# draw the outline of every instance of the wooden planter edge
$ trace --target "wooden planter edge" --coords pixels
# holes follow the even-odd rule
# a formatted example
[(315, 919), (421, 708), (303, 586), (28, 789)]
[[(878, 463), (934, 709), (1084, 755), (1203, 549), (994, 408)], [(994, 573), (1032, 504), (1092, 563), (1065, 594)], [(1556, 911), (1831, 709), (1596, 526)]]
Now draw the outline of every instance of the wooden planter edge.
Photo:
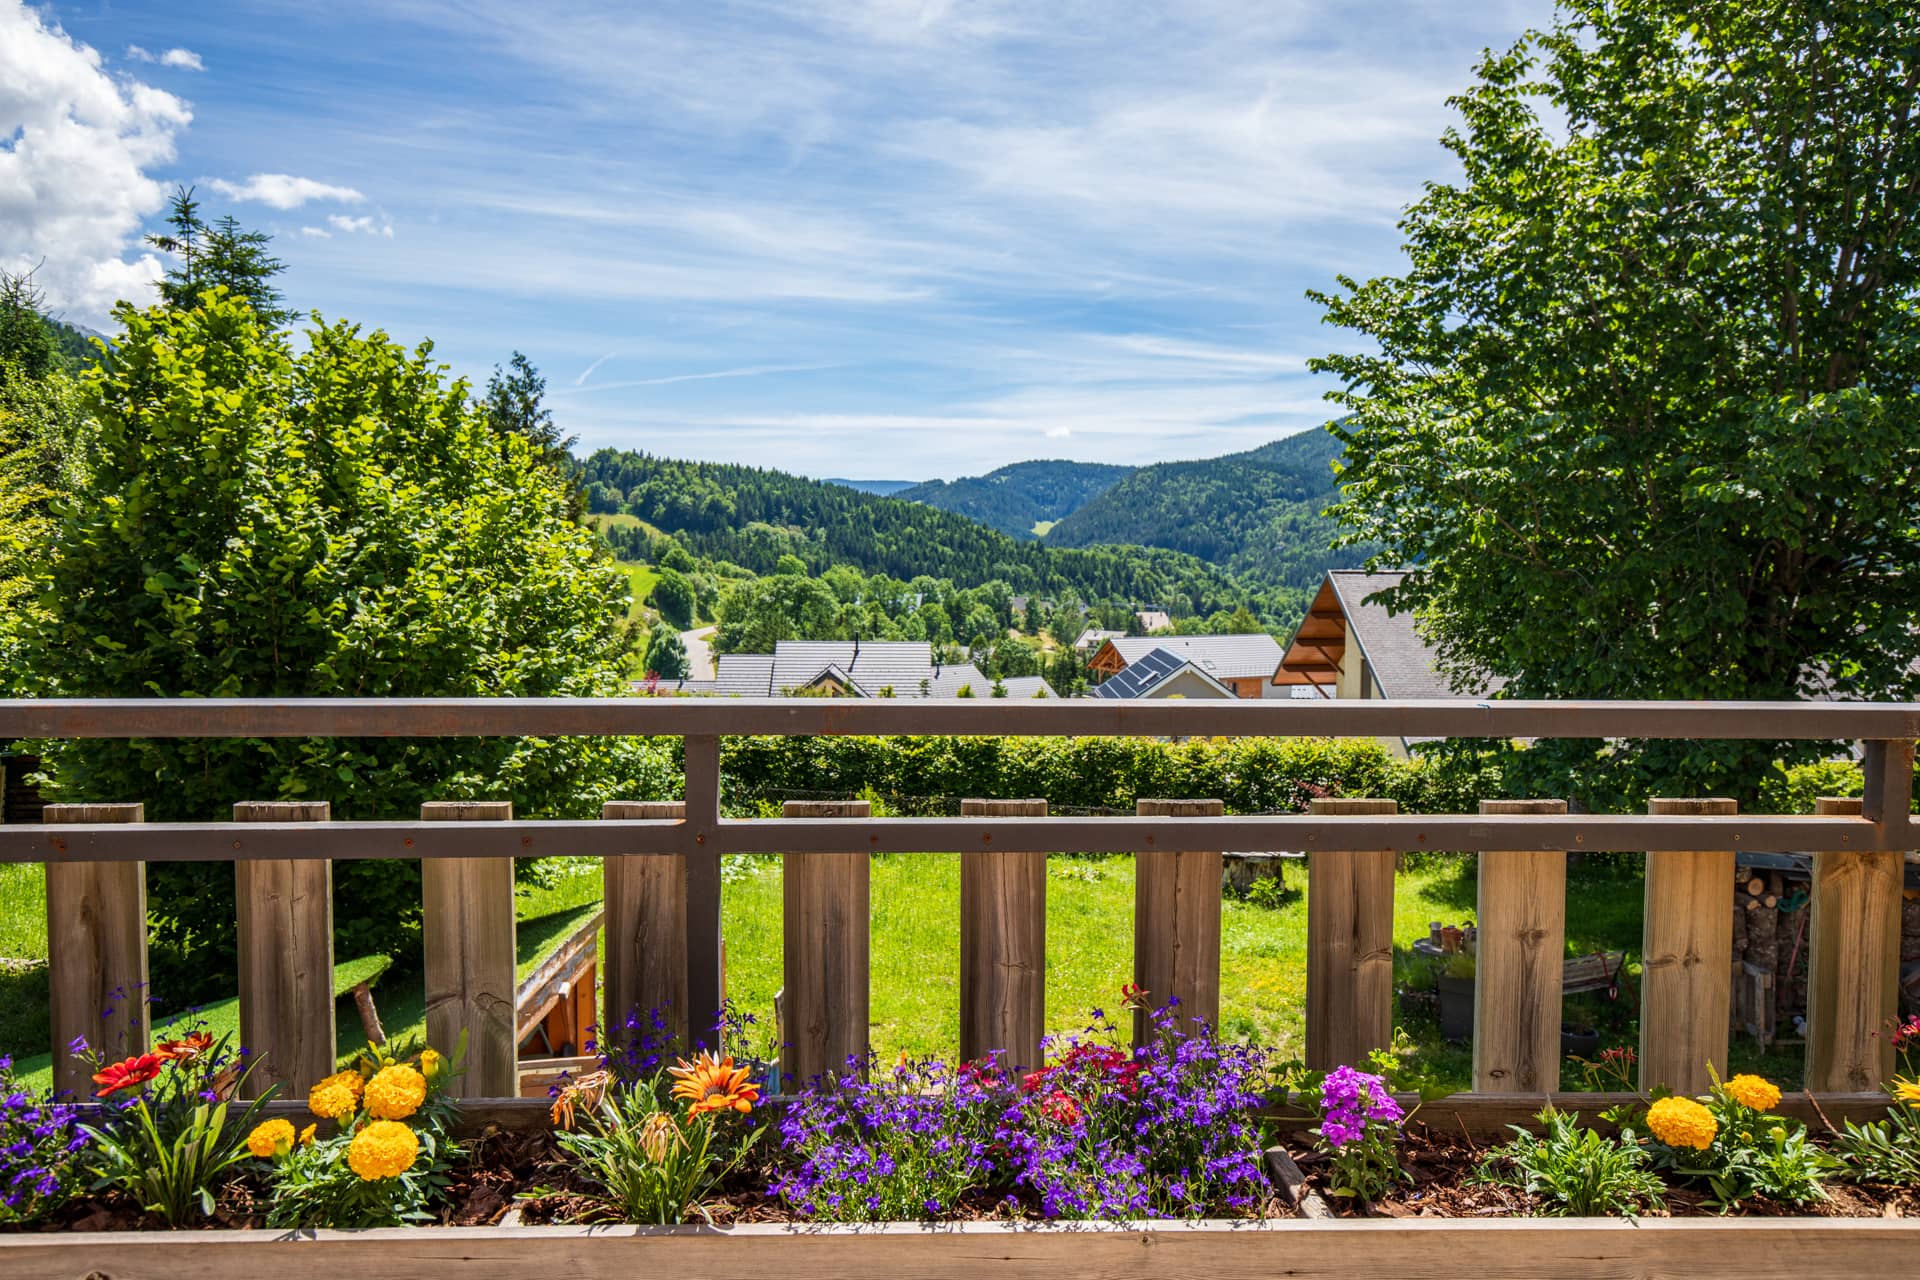
[(0, 1235), (0, 1279), (254, 1280), (263, 1273), (281, 1280), (407, 1280), (446, 1272), (451, 1263), (474, 1275), (545, 1274), (580, 1280), (628, 1280), (636, 1274), (779, 1274), (786, 1280), (835, 1277), (912, 1280), (992, 1269), (999, 1275), (1057, 1280), (1062, 1274), (1166, 1280), (1187, 1275), (1229, 1280), (1286, 1275), (1423, 1275), (1443, 1258), (1448, 1271), (1490, 1278), (1553, 1275), (1559, 1280), (1614, 1276), (1805, 1280), (1806, 1276), (1903, 1272), (1920, 1244), (1920, 1220), (1768, 1219), (1437, 1219), (1026, 1225), (901, 1223), (856, 1227), (755, 1224), (736, 1227), (494, 1227), (302, 1232), (214, 1231)]

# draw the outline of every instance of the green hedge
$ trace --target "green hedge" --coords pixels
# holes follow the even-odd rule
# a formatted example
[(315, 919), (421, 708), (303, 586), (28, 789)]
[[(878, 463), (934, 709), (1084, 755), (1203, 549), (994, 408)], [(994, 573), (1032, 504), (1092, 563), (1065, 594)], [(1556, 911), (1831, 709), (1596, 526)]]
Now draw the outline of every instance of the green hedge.
[(1316, 795), (1394, 798), (1405, 812), (1472, 812), (1480, 797), (1501, 795), (1498, 772), (1479, 760), (1399, 761), (1374, 740), (1309, 738), (1164, 740), (1102, 737), (903, 737), (732, 737), (723, 744), (723, 775), (728, 805), (746, 811), (767, 797), (793, 793), (878, 793), (886, 796), (937, 798), (1045, 798), (1056, 808), (1132, 808), (1138, 798), (1215, 798), (1231, 813), (1298, 812)]

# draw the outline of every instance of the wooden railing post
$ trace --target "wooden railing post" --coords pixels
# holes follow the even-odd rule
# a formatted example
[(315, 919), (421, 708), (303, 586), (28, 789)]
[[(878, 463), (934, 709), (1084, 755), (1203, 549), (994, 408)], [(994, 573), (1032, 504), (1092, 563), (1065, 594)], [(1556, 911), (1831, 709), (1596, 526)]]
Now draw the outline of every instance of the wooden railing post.
[(718, 1025), (725, 999), (721, 888), (721, 854), (709, 843), (721, 820), (721, 772), (720, 739), (717, 735), (688, 735), (683, 744), (686, 844), (682, 847), (686, 873), (686, 927), (687, 1020), (692, 1043), (719, 1047)]
[[(687, 860), (683, 855), (612, 857), (604, 859), (604, 889), (606, 942), (604, 1012), (598, 1040), (604, 1052), (622, 1045), (627, 1017), (636, 1014), (644, 1021), (653, 1009), (666, 1015), (666, 1031), (681, 1048), (688, 1046), (687, 899)], [(606, 820), (685, 819), (685, 804), (677, 802), (608, 802), (601, 814)]]
[[(1392, 1039), (1393, 962), (1392, 937), (1396, 852), (1387, 849), (1360, 851), (1311, 851), (1308, 856), (1307, 1065), (1314, 1070), (1361, 1064), (1372, 1049), (1390, 1047)], [(1357, 798), (1313, 799), (1309, 811), (1315, 816), (1378, 816), (1398, 813), (1395, 800)]]
[[(1155, 1008), (1177, 998), (1182, 1015), (1174, 1025), (1190, 1029), (1195, 1022), (1218, 1026), (1221, 940), (1222, 853), (1145, 851), (1136, 853), (1136, 884), (1134, 982), (1145, 990), (1147, 1003)], [(1224, 814), (1223, 801), (1213, 799), (1137, 800), (1136, 812), (1139, 817), (1218, 817)], [(1144, 1044), (1149, 1032), (1149, 1010), (1140, 1008), (1134, 1015), (1134, 1045)]]
[[(1473, 1077), (1476, 1092), (1551, 1093), (1559, 1088), (1566, 901), (1566, 853), (1559, 851), (1497, 852), (1479, 853)], [(1484, 800), (1479, 807), (1483, 815), (1520, 814), (1560, 815), (1568, 812), (1565, 800)]]
[[(261, 1063), (246, 1080), (250, 1096), (259, 1096), (270, 1085), (278, 1083), (289, 1096), (299, 1096), (334, 1070), (336, 1047), (331, 862), (323, 860), (243, 860), (235, 863), (240, 1040)], [(233, 806), (234, 822), (326, 822), (331, 816), (327, 802), (239, 802)]]
[[(1704, 1093), (1711, 1083), (1709, 1067), (1725, 1076), (1728, 1058), (1732, 952), (1732, 917), (1730, 897), (1735, 861), (1733, 851), (1653, 852), (1646, 855), (1640, 1072), (1642, 1090), (1663, 1086), (1682, 1094)], [(1735, 800), (1715, 798), (1655, 799), (1648, 802), (1651, 816), (1730, 816), (1738, 813)]]
[[(1042, 1064), (1040, 1043), (1045, 1031), (1046, 854), (971, 850), (962, 853), (960, 901), (960, 1060), (974, 1061), (999, 1052), (1005, 1066), (1035, 1068)], [(1045, 817), (1049, 808), (1045, 799), (1013, 800), (966, 799), (961, 804), (962, 816), (1001, 817)]]
[[(53, 1088), (89, 1098), (94, 1091), (88, 1067), (68, 1053), (69, 1045), (80, 1037), (105, 1057), (112, 1058), (146, 1051), (150, 1039), (144, 862), (50, 862), (45, 867)], [(48, 804), (42, 816), (44, 824), (136, 824), (145, 821), (143, 804)]]
[[(451, 1054), (463, 1030), (468, 1036), (465, 1074), (453, 1083), (452, 1092), (463, 1098), (504, 1098), (517, 1096), (516, 939), (513, 859), (500, 857), (423, 859), (424, 950), (427, 1036), (432, 1048)], [(511, 821), (511, 802), (427, 802), (420, 813), (424, 821)]]
[[(1813, 854), (1805, 1087), (1814, 1092), (1868, 1092), (1882, 1087), (1893, 1075), (1895, 1060), (1889, 1030), (1897, 1015), (1904, 857), (1899, 851), (1823, 851)], [(1860, 799), (1821, 797), (1816, 802), (1816, 816), (1854, 816), (1863, 812)]]
[[(796, 1089), (819, 1075), (846, 1072), (849, 1058), (864, 1057), (868, 1048), (869, 992), (870, 856), (864, 852), (783, 855), (784, 938), (783, 1077)], [(871, 815), (868, 801), (788, 802), (783, 805), (784, 818), (865, 818)]]

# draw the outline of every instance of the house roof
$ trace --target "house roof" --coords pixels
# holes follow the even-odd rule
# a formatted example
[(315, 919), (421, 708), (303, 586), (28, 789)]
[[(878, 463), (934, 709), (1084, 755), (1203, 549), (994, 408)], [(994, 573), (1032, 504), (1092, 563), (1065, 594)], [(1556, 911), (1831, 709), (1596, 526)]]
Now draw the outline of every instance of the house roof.
[(1105, 641), (1124, 636), (1123, 631), (1087, 628), (1077, 637), (1072, 647), (1078, 651), (1096, 649)]
[(1462, 692), (1452, 687), (1437, 669), (1434, 650), (1419, 633), (1413, 613), (1393, 613), (1376, 596), (1402, 583), (1408, 571), (1330, 570), (1273, 674), (1272, 683), (1333, 685), (1348, 648), (1355, 647), (1371, 669), (1381, 697), (1396, 699), (1448, 699), (1483, 696), (1498, 689), (1505, 681), (1491, 678), (1481, 688)]
[(970, 662), (935, 667), (930, 643), (902, 641), (781, 641), (773, 654), (723, 654), (717, 659), (716, 692), (734, 696), (779, 696), (790, 690), (806, 689), (828, 681), (840, 685), (854, 696), (877, 697), (888, 687), (898, 698), (953, 697), (962, 686), (972, 685), (975, 696), (987, 697), (992, 683)]
[(1157, 647), (1128, 663), (1124, 669), (1107, 679), (1091, 691), (1094, 698), (1129, 699), (1148, 697), (1156, 689), (1187, 671), (1202, 680), (1221, 697), (1232, 698), (1235, 694), (1189, 656), (1175, 653), (1164, 647)]
[(1002, 681), (1009, 699), (1053, 698), (1057, 696), (1042, 676), (1007, 676)]
[(1274, 672), (1282, 656), (1281, 646), (1270, 634), (1257, 633), (1241, 635), (1111, 637), (1104, 643), (1111, 645), (1128, 667), (1155, 650), (1161, 650), (1192, 661), (1196, 667), (1215, 679), (1267, 677)]

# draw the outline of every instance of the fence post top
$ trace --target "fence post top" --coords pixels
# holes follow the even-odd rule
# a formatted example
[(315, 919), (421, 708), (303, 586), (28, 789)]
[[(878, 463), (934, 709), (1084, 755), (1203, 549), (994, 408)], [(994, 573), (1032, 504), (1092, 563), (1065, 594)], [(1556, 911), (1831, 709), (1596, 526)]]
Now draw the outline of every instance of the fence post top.
[(1565, 815), (1568, 811), (1568, 801), (1561, 799), (1489, 799), (1479, 801), (1479, 812), (1483, 815)]
[(422, 821), (510, 821), (513, 817), (512, 801), (431, 801), (421, 804), (421, 817)]
[(1722, 797), (1692, 797), (1688, 798), (1650, 798), (1648, 804), (1648, 812), (1652, 815), (1679, 816), (1728, 816), (1738, 814), (1738, 804), (1734, 799)]
[(1324, 797), (1310, 800), (1310, 813), (1314, 815), (1339, 816), (1370, 816), (1393, 815), (1398, 813), (1397, 801), (1390, 799), (1349, 797)]

